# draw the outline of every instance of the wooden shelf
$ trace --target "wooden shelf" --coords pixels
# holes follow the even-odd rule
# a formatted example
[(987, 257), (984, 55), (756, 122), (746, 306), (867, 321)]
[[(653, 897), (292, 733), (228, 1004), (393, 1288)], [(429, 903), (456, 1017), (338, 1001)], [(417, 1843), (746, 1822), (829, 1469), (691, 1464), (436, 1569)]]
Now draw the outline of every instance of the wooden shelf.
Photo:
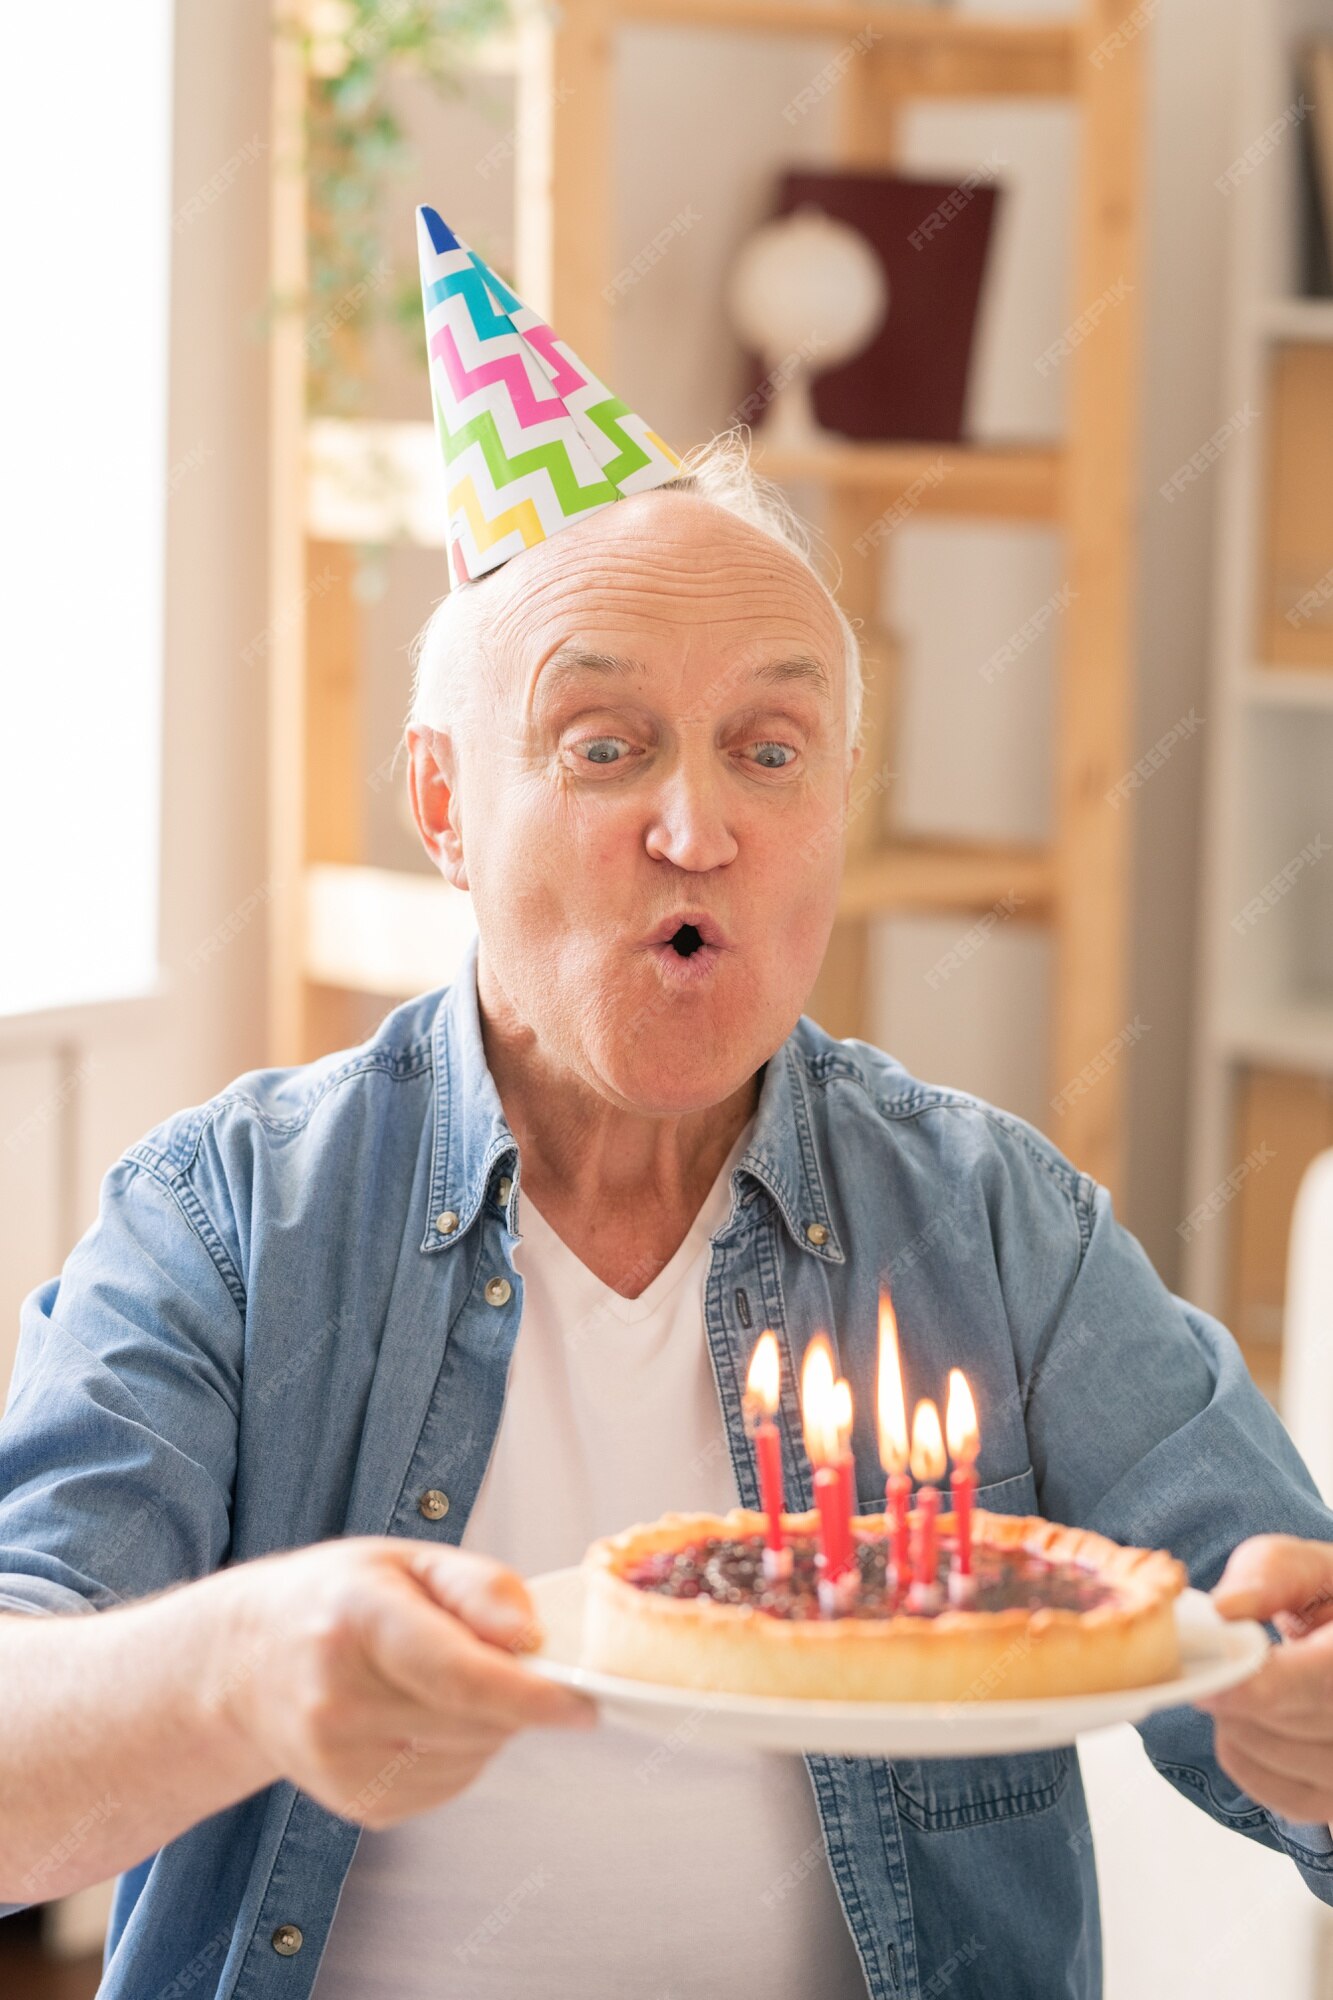
[[(1064, 453), (1057, 447), (998, 447), (832, 441), (807, 450), (764, 449), (760, 437), (755, 461), (765, 474), (780, 481), (814, 480), (825, 486), (867, 495), (883, 508), (909, 502), (912, 513), (1050, 520), (1059, 517)], [(443, 472), (432, 426), (426, 422), (380, 422), (352, 419), (314, 419), (306, 429), (306, 531), (314, 539), (333, 542), (410, 542), (421, 546), (444, 547), (446, 510)]]
[(1288, 708), (1333, 709), (1333, 669), (1314, 667), (1305, 668), (1269, 667), (1260, 665), (1241, 672), (1241, 692), (1244, 698), (1255, 705)]
[[(1333, 561), (1333, 534), (1317, 472), (1322, 435), (1308, 381), (1293, 372), (1303, 362), (1322, 370), (1333, 335), (1333, 299), (1303, 296), (1288, 287), (1302, 263), (1302, 208), (1294, 171), (1244, 175), (1231, 193), (1226, 312), (1233, 331), (1219, 407), (1259, 413), (1235, 437), (1212, 475), (1218, 534), (1210, 675), (1200, 704), (1206, 714), (1193, 1072), (1186, 1184), (1195, 1199), (1226, 1185), (1258, 1142), (1271, 1143), (1275, 1166), (1241, 1182), (1219, 1213), (1186, 1240), (1181, 1291), (1236, 1332), (1250, 1364), (1265, 1345), (1275, 1367), (1299, 1164), (1313, 1156), (1278, 1123), (1281, 1086), (1296, 1105), (1311, 1106), (1333, 1085), (1333, 990), (1296, 984), (1308, 955), (1306, 929), (1321, 923), (1324, 861), (1261, 926), (1237, 928), (1237, 915), (1272, 871), (1325, 823), (1326, 755), (1333, 718), (1333, 667), (1315, 656), (1328, 630), (1316, 613), (1292, 630), (1283, 614)], [(1305, 32), (1297, 12), (1246, 0), (1239, 8), (1235, 107), (1228, 137), (1236, 155), (1289, 111), (1290, 79), (1299, 76)], [(1251, 1338), (1260, 1311), (1272, 1314), (1274, 1341)]]
[[(432, 874), (342, 864), (313, 864), (305, 881), (303, 971), (312, 982), (397, 999), (430, 989), (450, 979), (475, 928), (470, 898), (450, 889)], [(1053, 867), (1046, 851), (1032, 847), (920, 841), (903, 841), (849, 862), (843, 878), (840, 915), (860, 918), (898, 912), (984, 914), (1007, 896), (1021, 899), (1012, 913), (1014, 921), (1042, 922), (1050, 916), (1053, 900)]]
[(843, 876), (839, 913), (846, 918), (868, 918), (894, 912), (948, 912), (981, 916), (1010, 895), (1019, 899), (1012, 913), (1016, 921), (1045, 921), (1052, 912), (1055, 890), (1053, 861), (1047, 849), (1030, 846), (920, 840), (895, 842), (869, 854), (849, 858)]
[(1235, 1006), (1220, 1017), (1217, 1039), (1229, 1059), (1312, 1072), (1333, 1073), (1333, 993), (1326, 998), (1294, 998), (1281, 1002)]
[(1255, 325), (1258, 332), (1270, 339), (1309, 342), (1325, 342), (1333, 339), (1333, 299), (1284, 296), (1269, 296), (1258, 301), (1254, 308)]
[(315, 983), (399, 1000), (451, 981), (475, 928), (470, 897), (450, 888), (438, 875), (351, 865), (313, 864), (305, 876), (303, 972)]
[(1078, 31), (1065, 21), (1000, 21), (946, 14), (926, 7), (856, 6), (837, 0), (621, 0), (613, 9), (619, 24), (660, 25), (801, 35), (855, 44), (876, 70), (876, 83), (902, 97), (1067, 96), (1073, 91)]
[(368, 420), (323, 418), (310, 420), (306, 427), (306, 481), (305, 530), (314, 539), (332, 542), (388, 543), (406, 541), (422, 546), (445, 547), (446, 498), (444, 472), (432, 424), (424, 421), (378, 422)]
[(911, 512), (960, 516), (975, 515), (1032, 520), (1055, 520), (1061, 509), (1064, 455), (1060, 447), (1000, 447), (836, 441), (803, 449), (764, 448), (761, 432), (756, 440), (756, 464), (768, 476), (781, 481), (813, 480), (824, 486), (871, 494), (886, 507), (909, 502)]

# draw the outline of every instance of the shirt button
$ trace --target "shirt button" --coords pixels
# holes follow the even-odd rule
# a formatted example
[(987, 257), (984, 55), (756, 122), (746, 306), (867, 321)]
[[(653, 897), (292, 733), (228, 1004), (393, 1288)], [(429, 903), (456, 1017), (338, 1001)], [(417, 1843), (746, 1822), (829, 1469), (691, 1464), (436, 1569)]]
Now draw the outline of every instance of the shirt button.
[(421, 1515), (430, 1520), (437, 1520), (443, 1517), (448, 1511), (450, 1504), (448, 1496), (440, 1489), (428, 1489), (419, 1497), (418, 1508)]
[(827, 1226), (819, 1222), (812, 1222), (807, 1225), (805, 1232), (808, 1241), (814, 1245), (822, 1245), (827, 1242), (829, 1234)]
[(504, 1175), (499, 1182), (497, 1188), (497, 1198), (502, 1205), (508, 1203), (513, 1185), (512, 1177)]
[(498, 1276), (487, 1281), (484, 1290), (485, 1301), (494, 1306), (502, 1306), (508, 1302), (512, 1294), (512, 1287), (506, 1278)]
[(446, 1210), (436, 1218), (435, 1225), (437, 1232), (443, 1235), (452, 1234), (459, 1226), (459, 1216), (454, 1211)]
[(303, 1934), (299, 1927), (291, 1924), (283, 1924), (274, 1931), (271, 1941), (274, 1949), (279, 1955), (288, 1956), (295, 1955), (301, 1949), (303, 1942)]

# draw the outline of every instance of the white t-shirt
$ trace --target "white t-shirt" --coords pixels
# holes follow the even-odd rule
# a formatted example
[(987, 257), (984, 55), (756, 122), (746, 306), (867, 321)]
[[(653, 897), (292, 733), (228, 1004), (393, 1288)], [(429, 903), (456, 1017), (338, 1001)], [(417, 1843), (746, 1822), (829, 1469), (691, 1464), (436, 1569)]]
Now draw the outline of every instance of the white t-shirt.
[[(670, 1744), (606, 1723), (589, 1732), (526, 1728), (510, 1738), (467, 1790), (387, 1831), (362, 1830), (315, 1983), (314, 2000), (619, 2000), (651, 1992), (655, 2000), (733, 2000), (741, 1992), (778, 2000), (865, 2000), (867, 1984), (836, 1894), (808, 1772), (799, 1756)], [(579, 1562), (590, 1539), (677, 1508), (722, 1511), (739, 1503), (701, 1313), (711, 1237), (730, 1214), (729, 1176), (751, 1135), (746, 1127), (679, 1250), (637, 1299), (624, 1298), (586, 1268), (520, 1191), (522, 1237), (513, 1254), (524, 1281), (523, 1309), (497, 1440), (461, 1545), (498, 1557), (526, 1577)]]

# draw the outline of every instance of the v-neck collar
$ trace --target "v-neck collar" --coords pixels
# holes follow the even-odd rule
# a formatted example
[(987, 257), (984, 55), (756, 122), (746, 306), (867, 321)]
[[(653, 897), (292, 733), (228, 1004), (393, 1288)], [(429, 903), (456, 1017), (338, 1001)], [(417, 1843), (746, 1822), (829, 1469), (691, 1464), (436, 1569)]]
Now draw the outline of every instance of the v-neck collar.
[(624, 1325), (640, 1323), (653, 1315), (678, 1288), (713, 1233), (725, 1222), (730, 1211), (729, 1180), (752, 1136), (755, 1119), (752, 1115), (728, 1154), (683, 1239), (669, 1261), (636, 1298), (623, 1296), (591, 1270), (569, 1247), (525, 1191), (521, 1196), (520, 1211), (526, 1225), (519, 1245), (535, 1238), (542, 1254), (563, 1265), (581, 1286), (594, 1292), (600, 1310)]

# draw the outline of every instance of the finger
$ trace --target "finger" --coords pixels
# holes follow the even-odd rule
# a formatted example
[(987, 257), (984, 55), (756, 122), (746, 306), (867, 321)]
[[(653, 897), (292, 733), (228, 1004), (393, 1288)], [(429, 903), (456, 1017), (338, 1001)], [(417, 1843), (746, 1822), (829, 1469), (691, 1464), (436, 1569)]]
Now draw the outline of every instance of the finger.
[(370, 1659), (391, 1684), (437, 1713), (467, 1711), (483, 1723), (511, 1729), (527, 1725), (589, 1724), (597, 1720), (597, 1707), (590, 1699), (528, 1670), (510, 1658), (502, 1649), (479, 1638), (454, 1615), (446, 1611), (409, 1577), (402, 1577), (403, 1588), (380, 1590), (366, 1613), (365, 1634)]
[(1325, 1628), (1307, 1638), (1270, 1648), (1259, 1670), (1241, 1683), (1199, 1699), (1195, 1705), (1205, 1712), (1239, 1719), (1250, 1718), (1276, 1726), (1307, 1728), (1333, 1713), (1333, 1628)]
[(1320, 1607), (1311, 1617), (1298, 1612), (1280, 1611), (1274, 1612), (1272, 1621), (1284, 1640), (1291, 1641), (1305, 1638), (1313, 1631), (1328, 1623), (1333, 1623), (1333, 1604), (1328, 1607)]
[(451, 1612), (480, 1637), (512, 1651), (535, 1650), (545, 1637), (541, 1622), (525, 1583), (513, 1569), (474, 1551), (451, 1549), (443, 1557), (438, 1549), (427, 1543), (410, 1559), (409, 1570), (433, 1600)]
[(1265, 1766), (1234, 1746), (1225, 1749), (1219, 1742), (1217, 1754), (1220, 1765), (1242, 1790), (1259, 1803), (1300, 1823), (1323, 1824), (1333, 1815), (1333, 1802), (1326, 1794), (1303, 1782), (1271, 1773)]
[(1213, 1715), (1219, 1725), (1261, 1728), (1292, 1743), (1314, 1750), (1327, 1746), (1333, 1749), (1333, 1716), (1325, 1706), (1308, 1705), (1300, 1709), (1261, 1709), (1257, 1711), (1223, 1708), (1211, 1699), (1194, 1704)]
[(1235, 1750), (1277, 1777), (1309, 1785), (1327, 1799), (1329, 1813), (1333, 1815), (1333, 1744), (1289, 1737), (1247, 1721), (1220, 1723), (1215, 1734), (1215, 1746), (1220, 1756), (1222, 1749)]
[(481, 1735), (493, 1737), (497, 1745), (513, 1733), (508, 1727), (485, 1725), (475, 1713), (457, 1708), (445, 1711), (432, 1708), (388, 1683), (382, 1673), (368, 1663), (354, 1690), (339, 1698), (334, 1715), (325, 1725), (321, 1743), (326, 1754), (343, 1754), (350, 1758), (380, 1754), (386, 1761), (405, 1746), (431, 1753), (454, 1753), (468, 1750)]
[(1222, 1617), (1268, 1620), (1280, 1611), (1297, 1617), (1304, 1632), (1333, 1620), (1333, 1545), (1285, 1535), (1259, 1535), (1242, 1542), (1232, 1551), (1222, 1575), (1210, 1596)]

